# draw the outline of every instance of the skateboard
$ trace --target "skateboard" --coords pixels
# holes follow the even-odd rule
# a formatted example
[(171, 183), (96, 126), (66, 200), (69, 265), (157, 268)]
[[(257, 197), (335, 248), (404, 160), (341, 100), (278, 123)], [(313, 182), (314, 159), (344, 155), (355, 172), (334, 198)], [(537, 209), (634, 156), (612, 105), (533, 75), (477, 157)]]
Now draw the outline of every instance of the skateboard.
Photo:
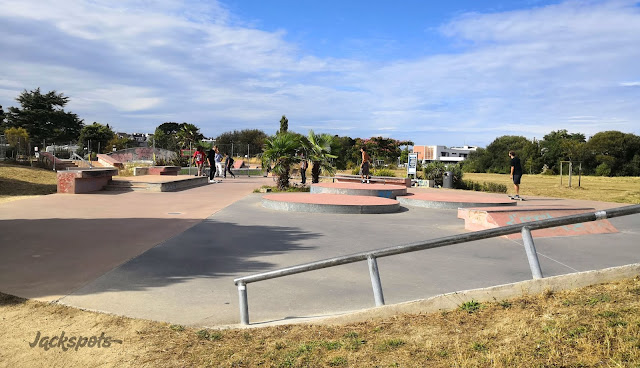
[(509, 195), (508, 197), (513, 200), (518, 200), (523, 201), (527, 200), (525, 198), (521, 197), (516, 198), (516, 197)]

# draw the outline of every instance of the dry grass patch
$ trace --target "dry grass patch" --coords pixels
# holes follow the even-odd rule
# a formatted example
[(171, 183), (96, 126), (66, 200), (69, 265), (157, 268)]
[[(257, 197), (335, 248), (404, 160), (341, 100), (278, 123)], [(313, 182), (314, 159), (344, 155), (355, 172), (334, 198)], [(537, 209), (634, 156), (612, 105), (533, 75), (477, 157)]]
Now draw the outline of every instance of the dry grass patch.
[(30, 196), (51, 194), (57, 192), (56, 172), (51, 170), (30, 167), (17, 165), (11, 165), (0, 163), (0, 203), (7, 201), (24, 198)]
[[(551, 292), (490, 303), (471, 303), (456, 310), (430, 314), (402, 315), (389, 319), (335, 326), (317, 325), (298, 325), (245, 329), (218, 330), (194, 328), (113, 316), (4, 296), (0, 300), (0, 339), (2, 346), (0, 360), (12, 366), (109, 366), (174, 367), (178, 366), (211, 367), (518, 367), (636, 367), (640, 362), (640, 277), (571, 291)], [(124, 341), (107, 348), (87, 348), (67, 351), (29, 347), (37, 332), (51, 336), (64, 332), (68, 335), (98, 336), (102, 334)]]
[[(568, 188), (568, 177), (564, 175), (562, 187), (560, 183), (560, 176), (554, 175), (528, 175), (524, 174), (519, 194), (536, 196), (600, 201), (635, 204), (640, 204), (640, 177), (616, 177), (582, 176), (578, 188), (578, 176), (572, 176), (572, 188)], [(463, 180), (468, 180), (476, 182), (489, 182), (506, 185), (509, 193), (514, 193), (512, 181), (507, 174), (463, 173)], [(406, 170), (394, 170), (396, 177), (406, 177)], [(351, 174), (350, 169), (339, 173)]]
[[(523, 175), (520, 194), (537, 196), (601, 201), (623, 203), (640, 204), (640, 177), (612, 177), (582, 176), (579, 188), (578, 186), (578, 176), (573, 176), (572, 181), (572, 188), (568, 188), (568, 178), (565, 174), (562, 187), (559, 176), (541, 175)], [(509, 193), (513, 193), (513, 184), (508, 175), (476, 173), (465, 173), (463, 179), (479, 182), (492, 182), (507, 185)]]

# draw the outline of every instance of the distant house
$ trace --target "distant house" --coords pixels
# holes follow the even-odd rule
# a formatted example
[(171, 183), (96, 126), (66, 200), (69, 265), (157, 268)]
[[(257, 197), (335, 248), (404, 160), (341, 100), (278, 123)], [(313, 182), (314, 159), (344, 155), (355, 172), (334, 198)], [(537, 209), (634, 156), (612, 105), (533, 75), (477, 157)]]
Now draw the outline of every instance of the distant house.
[(477, 150), (477, 147), (473, 146), (453, 147), (449, 147), (436, 145), (432, 146), (421, 145), (413, 145), (413, 153), (417, 153), (417, 159), (423, 163), (427, 163), (437, 161), (441, 161), (447, 163), (457, 163), (466, 159), (470, 152)]
[(127, 138), (135, 141), (138, 147), (147, 147), (151, 137), (153, 137), (153, 134), (143, 133), (134, 133), (130, 134), (122, 132), (115, 132), (119, 139), (120, 138)]
[(138, 147), (146, 147), (148, 146), (147, 142), (150, 134), (144, 133), (131, 133), (131, 138), (135, 140), (137, 143)]

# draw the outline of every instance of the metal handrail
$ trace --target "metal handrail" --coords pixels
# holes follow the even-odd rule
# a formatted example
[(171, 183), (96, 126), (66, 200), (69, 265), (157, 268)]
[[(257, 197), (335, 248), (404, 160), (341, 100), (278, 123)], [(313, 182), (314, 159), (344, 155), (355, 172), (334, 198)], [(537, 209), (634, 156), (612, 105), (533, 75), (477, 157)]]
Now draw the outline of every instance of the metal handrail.
[(78, 160), (84, 163), (88, 164), (90, 169), (94, 167), (93, 166), (90, 160), (86, 160), (81, 156), (74, 152), (71, 157), (72, 160)]
[(310, 271), (367, 260), (368, 262), (376, 306), (384, 305), (384, 299), (377, 266), (377, 258), (423, 250), (512, 234), (520, 232), (522, 235), (533, 278), (543, 278), (542, 273), (536, 253), (531, 231), (536, 230), (629, 215), (640, 213), (640, 205), (631, 205), (611, 209), (542, 220), (455, 235), (424, 241), (395, 246), (352, 254), (298, 265), (233, 279), (239, 290), (241, 324), (249, 324), (247, 291), (246, 284)]

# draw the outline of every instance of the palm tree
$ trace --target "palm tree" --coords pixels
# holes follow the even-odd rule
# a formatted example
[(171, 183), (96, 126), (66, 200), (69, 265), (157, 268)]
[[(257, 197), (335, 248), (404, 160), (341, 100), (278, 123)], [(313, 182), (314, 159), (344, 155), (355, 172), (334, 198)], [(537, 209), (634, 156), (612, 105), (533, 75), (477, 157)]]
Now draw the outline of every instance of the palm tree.
[(262, 161), (263, 167), (273, 164), (273, 173), (278, 176), (278, 180), (277, 185), (279, 190), (285, 190), (289, 187), (290, 169), (291, 165), (300, 160), (296, 155), (296, 151), (302, 146), (298, 135), (287, 132), (283, 132), (271, 137), (266, 140), (262, 157)]
[(312, 163), (312, 183), (318, 183), (321, 171), (324, 170), (331, 175), (335, 172), (335, 168), (331, 164), (330, 159), (338, 157), (331, 154), (331, 145), (334, 137), (329, 134), (315, 134), (311, 129), (303, 143), (304, 147), (307, 152), (307, 157)]
[(177, 134), (179, 144), (182, 148), (186, 148), (190, 146), (190, 144), (194, 146), (203, 139), (204, 139), (204, 135), (201, 134), (198, 127), (197, 128), (194, 124), (182, 123)]

